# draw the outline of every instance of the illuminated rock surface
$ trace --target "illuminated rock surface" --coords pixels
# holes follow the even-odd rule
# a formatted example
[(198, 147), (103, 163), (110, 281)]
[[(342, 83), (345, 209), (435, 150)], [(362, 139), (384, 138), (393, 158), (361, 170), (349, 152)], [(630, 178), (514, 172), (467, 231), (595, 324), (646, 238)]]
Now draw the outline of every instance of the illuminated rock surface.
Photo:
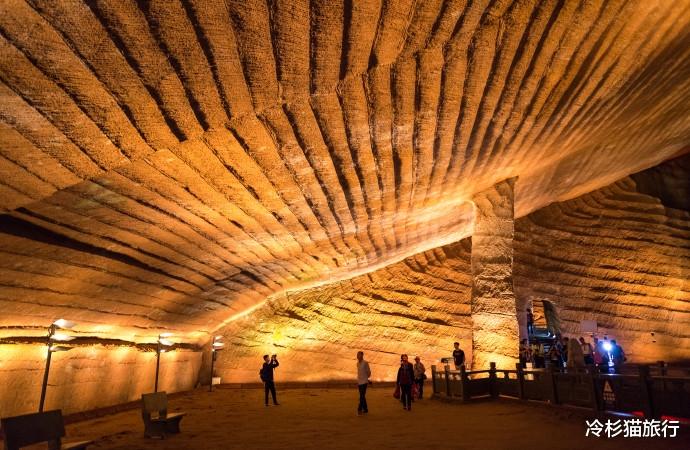
[(472, 278), (471, 314), (472, 320), (472, 368), (486, 368), (493, 362), (499, 367), (513, 367), (517, 361), (519, 336), (518, 328), (516, 300), (513, 283), (514, 193), (515, 179), (509, 179), (475, 195), (473, 199), (475, 206), (475, 223), (472, 238), (471, 260)]
[[(514, 286), (519, 312), (529, 304), (542, 311), (544, 300), (553, 305), (561, 331), (566, 335), (581, 336), (580, 320), (595, 320), (601, 336), (609, 335), (621, 342), (631, 362), (690, 362), (690, 211), (673, 207), (684, 205), (690, 182), (690, 157), (685, 156), (570, 201), (554, 204), (515, 221)], [(284, 379), (306, 380), (347, 378), (357, 349), (365, 351), (377, 378), (393, 379), (401, 353), (421, 356), (427, 367), (450, 354), (455, 340), (460, 341), (468, 360), (472, 361), (471, 293), (472, 289), (471, 238), (410, 257), (401, 262), (350, 280), (273, 298), (268, 305), (221, 331), (232, 344), (219, 355), (218, 373), (228, 380), (255, 381), (257, 364), (263, 354), (281, 353), (280, 376)], [(662, 173), (668, 187), (659, 198), (646, 192), (651, 185), (658, 191), (664, 185), (652, 184)], [(509, 345), (499, 333), (494, 341)]]
[(520, 176), (514, 199), (517, 218), (557, 200), (575, 197), (662, 161), (687, 147), (690, 140), (688, 30), (690, 1), (541, 2), (259, 1), (121, 1), (67, 2), (8, 0), (0, 5), (0, 141), (2, 232), (1, 326), (46, 325), (57, 317), (70, 316), (85, 330), (130, 337), (154, 336), (162, 327), (197, 338), (274, 293), (353, 275), (468, 236), (472, 231), (471, 196), (508, 177)]
[[(522, 303), (548, 301), (555, 305), (562, 330), (580, 337), (580, 320), (597, 320), (601, 336), (612, 335), (622, 344), (631, 361), (690, 361), (690, 211), (687, 201), (690, 190), (690, 157), (685, 156), (644, 172), (623, 179), (607, 187), (567, 202), (554, 204), (516, 222), (515, 275), (516, 295)], [(665, 183), (658, 183), (661, 173)]]
[[(284, 348), (309, 348), (295, 362), (313, 357), (316, 369), (284, 368), (296, 377), (336, 377), (360, 343), (392, 374), (399, 342), (411, 328), (420, 335), (406, 349), (436, 358), (459, 338), (467, 351), (471, 340), (469, 250), (466, 239), (474, 229), (472, 197), (502, 181), (518, 176), (513, 199), (516, 221), (515, 288), (519, 308), (527, 301), (554, 300), (565, 330), (573, 330), (589, 310), (609, 329), (621, 328), (626, 340), (660, 334), (653, 347), (630, 342), (639, 355), (687, 356), (687, 214), (655, 199), (684, 186), (651, 178), (632, 196), (634, 178), (625, 177), (687, 152), (690, 144), (690, 1), (427, 1), (367, 0), (355, 1), (91, 1), (5, 0), (0, 7), (0, 336), (39, 335), (58, 316), (77, 321), (77, 334), (149, 343), (162, 331), (173, 331), (179, 340), (203, 345), (216, 330), (243, 329), (233, 340), (256, 349), (235, 348), (241, 370), (231, 377), (256, 379), (255, 356), (291, 334), (277, 330), (288, 320), (316, 336)], [(313, 330), (315, 318), (280, 317), (278, 304), (301, 301), (315, 314), (331, 317), (328, 295), (312, 298), (318, 292), (360, 292), (372, 326), (363, 334), (341, 319)], [(557, 201), (572, 199), (608, 186), (592, 195), (527, 215)], [(411, 310), (438, 323), (405, 319)], [(405, 300), (394, 300), (387, 292), (400, 290)], [(276, 336), (273, 340), (251, 338), (252, 334)], [(576, 216), (563, 206), (583, 208)], [(403, 267), (419, 259), (416, 271)]]

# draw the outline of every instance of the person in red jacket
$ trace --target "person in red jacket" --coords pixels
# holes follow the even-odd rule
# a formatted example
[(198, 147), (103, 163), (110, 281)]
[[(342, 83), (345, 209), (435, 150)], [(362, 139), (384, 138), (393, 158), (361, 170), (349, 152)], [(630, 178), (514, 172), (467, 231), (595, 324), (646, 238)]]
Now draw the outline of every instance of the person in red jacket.
[(403, 409), (410, 411), (411, 410), (412, 396), (412, 388), (414, 380), (414, 369), (412, 364), (408, 362), (408, 354), (401, 354), (401, 365), (398, 371), (397, 378), (397, 383), (400, 387), (401, 393), (401, 400), (403, 404)]

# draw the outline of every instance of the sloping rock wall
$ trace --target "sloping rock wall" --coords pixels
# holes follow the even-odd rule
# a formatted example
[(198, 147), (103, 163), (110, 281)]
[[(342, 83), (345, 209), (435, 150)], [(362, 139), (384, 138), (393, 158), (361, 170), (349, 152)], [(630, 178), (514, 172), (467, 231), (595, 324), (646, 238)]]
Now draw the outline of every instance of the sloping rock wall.
[[(289, 0), (94, 1), (6, 0), (0, 2), (0, 337), (26, 327), (46, 328), (59, 316), (78, 322), (78, 333), (142, 343), (167, 330), (200, 344), (230, 321), (238, 349), (245, 342), (257, 351), (238, 354), (236, 378), (255, 379), (255, 358), (286, 336), (274, 322), (274, 311), (292, 312), (293, 302), (330, 301), (324, 292), (361, 293), (373, 313), (381, 300), (368, 290), (385, 282), (394, 285), (405, 268), (374, 283), (367, 277), (326, 286), (470, 236), (473, 224), (469, 204), (474, 194), (516, 175), (515, 217), (522, 217), (556, 201), (572, 199), (690, 150), (690, 1), (507, 1)], [(592, 241), (621, 240), (635, 261), (641, 253), (660, 274), (657, 282), (636, 265), (626, 269), (624, 294), (613, 293), (613, 274), (605, 277), (599, 294), (578, 291), (570, 297), (567, 276), (552, 282), (542, 261), (524, 261), (525, 296), (537, 299), (544, 292), (531, 277), (564, 287), (551, 296), (566, 328), (578, 323), (578, 316), (562, 312), (581, 297), (615, 302), (598, 320), (637, 314), (631, 305), (653, 297), (668, 303), (674, 323), (655, 319), (648, 326), (683, 324), (687, 289), (677, 280), (675, 257), (685, 261), (686, 217), (652, 203), (620, 216), (643, 234), (651, 216), (652, 242), (633, 246), (634, 239), (620, 239), (613, 220), (592, 229), (591, 212), (572, 213), (555, 225), (541, 219), (526, 233), (545, 246), (573, 220), (584, 220), (574, 233), (609, 232)], [(460, 313), (468, 271), (455, 266), (465, 257), (419, 263), (420, 287), (408, 288), (401, 312), (430, 294), (429, 313), (457, 314), (449, 326), (410, 319), (402, 328), (391, 327), (382, 319), (361, 343), (344, 333), (340, 342), (323, 348), (318, 368), (306, 356), (282, 368), (292, 376), (341, 376), (350, 350), (345, 341), (374, 353), (382, 378), (391, 373), (374, 343), (395, 354), (402, 348), (433, 356), (456, 338), (469, 339)], [(317, 338), (296, 339), (283, 350), (328, 342), (347, 313), (331, 313), (336, 319), (289, 319), (307, 335), (322, 323), (331, 323)], [(577, 286), (590, 289), (599, 273), (574, 261), (554, 266), (576, 271)], [(424, 292), (427, 275), (442, 270), (454, 294)], [(655, 191), (659, 183), (647, 183), (642, 192), (662, 199), (661, 206), (679, 209), (664, 198), (683, 182)], [(673, 329), (659, 355), (673, 348), (684, 331)], [(416, 346), (411, 330), (421, 328), (429, 349)], [(266, 320), (257, 337), (255, 317)], [(627, 319), (620, 326), (644, 329)], [(593, 303), (577, 314), (597, 311)], [(108, 349), (101, 358), (117, 360)]]
[[(690, 361), (690, 286), (690, 212), (664, 205), (678, 205), (684, 196), (683, 182), (687, 157), (619, 181), (603, 189), (567, 202), (556, 203), (515, 222), (514, 289), (521, 306), (531, 303), (541, 313), (543, 300), (553, 303), (562, 332), (580, 336), (580, 320), (597, 320), (601, 335), (617, 338), (633, 361)], [(215, 371), (225, 381), (257, 382), (262, 354), (279, 354), (278, 380), (352, 379), (356, 351), (363, 350), (372, 365), (374, 381), (394, 378), (401, 352), (421, 356), (427, 367), (450, 355), (453, 341), (458, 340), (471, 362), (471, 239), (421, 253), (366, 275), (272, 298), (264, 306), (234, 321), (221, 330), (228, 345), (219, 355)], [(156, 354), (125, 347), (92, 346), (54, 354), (46, 407), (59, 406), (67, 413), (136, 400), (142, 392), (152, 391)], [(36, 411), (45, 360), (45, 345), (0, 345), (0, 416)], [(202, 357), (200, 352), (181, 351), (161, 355), (161, 389), (171, 392), (189, 389), (196, 384)], [(647, 194), (649, 179), (661, 169), (668, 186), (682, 186), (666, 190), (662, 198)]]
[(262, 354), (278, 354), (281, 365), (278, 369), (278, 379), (310, 381), (353, 378), (356, 352), (362, 350), (371, 365), (373, 381), (395, 378), (401, 354), (419, 355), (427, 366), (442, 357), (450, 356), (454, 341), (459, 341), (471, 359), (471, 336), (470, 301), (471, 290), (470, 241), (465, 241), (422, 253), (380, 270), (348, 280), (278, 297), (257, 312), (233, 323), (221, 332), (229, 344), (220, 354), (216, 364), (217, 372), (226, 381), (257, 381)]
[(356, 276), (429, 249), (455, 242), (471, 234), (472, 224), (464, 208), (475, 194), (505, 179), (519, 175), (514, 212), (518, 218), (555, 201), (573, 198), (687, 151), (690, 143), (690, 1), (562, 1), (242, 0), (94, 0), (90, 1), (0, 0), (0, 309), (0, 327), (47, 326), (59, 316), (79, 321), (81, 331), (118, 339), (149, 339), (167, 330), (201, 342), (230, 317), (247, 313), (270, 296)]
[[(613, 337), (624, 347), (629, 359), (638, 361), (681, 360), (690, 361), (690, 211), (666, 207), (662, 202), (680, 205), (688, 194), (682, 190), (667, 190), (663, 199), (642, 193), (658, 176), (659, 168), (621, 180), (607, 187), (567, 202), (554, 204), (519, 220), (516, 227), (515, 248), (515, 286), (518, 297), (526, 304), (550, 301), (555, 307), (563, 333), (580, 336), (580, 320), (595, 320), (599, 328), (599, 335)], [(661, 166), (666, 173), (667, 186), (686, 184), (690, 171), (677, 172), (678, 165), (687, 163), (688, 157)], [(663, 185), (656, 185), (660, 192), (665, 189)]]
[[(580, 320), (596, 320), (600, 335), (619, 340), (632, 362), (690, 361), (690, 212), (664, 206), (661, 199), (640, 191), (636, 181), (658, 176), (650, 171), (620, 180), (607, 187), (570, 201), (553, 204), (515, 222), (514, 287), (520, 312), (531, 303), (538, 312), (540, 324), (544, 324), (543, 301), (551, 302), (562, 333), (581, 337)], [(277, 353), (282, 357), (279, 379), (306, 380), (352, 378), (355, 352), (361, 349), (373, 363), (374, 379), (393, 379), (400, 353), (420, 354), (428, 367), (451, 353), (453, 340), (459, 340), (471, 361), (471, 336), (470, 299), (471, 293), (470, 238), (458, 243), (428, 251), (381, 270), (350, 280), (271, 299), (265, 307), (222, 330), (231, 344), (222, 353), (216, 369), (226, 379), (256, 381), (262, 354)], [(682, 185), (688, 173), (677, 169), (688, 157), (661, 166), (669, 185)], [(683, 197), (682, 188), (665, 195), (667, 204), (674, 195), (677, 203)]]

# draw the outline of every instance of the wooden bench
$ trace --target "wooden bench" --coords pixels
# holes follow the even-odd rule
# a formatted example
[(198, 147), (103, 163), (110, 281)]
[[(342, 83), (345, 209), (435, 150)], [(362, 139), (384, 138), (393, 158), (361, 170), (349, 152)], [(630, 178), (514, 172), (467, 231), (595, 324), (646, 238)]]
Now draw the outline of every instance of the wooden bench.
[(167, 395), (164, 391), (159, 393), (142, 394), (142, 415), (145, 427), (145, 437), (158, 437), (164, 439), (167, 433), (175, 434), (180, 432), (180, 422), (186, 413), (181, 413), (167, 414)]
[(4, 446), (5, 450), (18, 450), (23, 447), (39, 443), (48, 442), (48, 450), (84, 450), (93, 441), (85, 441), (62, 444), (61, 440), (65, 435), (65, 429), (61, 410), (53, 410), (49, 411), (29, 414), (19, 416), (3, 418), (0, 421), (4, 436)]

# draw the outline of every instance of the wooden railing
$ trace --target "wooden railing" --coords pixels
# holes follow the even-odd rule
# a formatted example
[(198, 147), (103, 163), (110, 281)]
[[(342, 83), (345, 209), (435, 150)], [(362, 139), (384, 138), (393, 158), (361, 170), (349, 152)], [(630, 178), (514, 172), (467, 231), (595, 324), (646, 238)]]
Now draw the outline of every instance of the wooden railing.
[(513, 370), (495, 368), (495, 363), (491, 363), (489, 370), (467, 371), (463, 368), (451, 371), (448, 365), (439, 370), (436, 366), (432, 366), (432, 382), (434, 395), (449, 398), (456, 398), (466, 402), (476, 398), (493, 398), (504, 396), (527, 400), (545, 401), (557, 405), (568, 405), (589, 408), (595, 411), (641, 412), (645, 417), (654, 418), (669, 416), (690, 418), (690, 377), (667, 376), (665, 370), (654, 370), (648, 366), (637, 366), (637, 374), (599, 374), (594, 367), (563, 372), (546, 369), (523, 369), (518, 363)]

